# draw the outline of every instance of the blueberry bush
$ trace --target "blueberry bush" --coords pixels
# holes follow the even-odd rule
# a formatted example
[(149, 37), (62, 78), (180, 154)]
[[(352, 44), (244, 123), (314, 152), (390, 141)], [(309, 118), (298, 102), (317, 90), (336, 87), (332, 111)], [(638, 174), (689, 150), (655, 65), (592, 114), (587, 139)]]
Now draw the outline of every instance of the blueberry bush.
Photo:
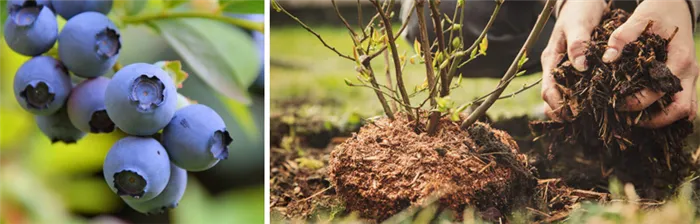
[(80, 222), (114, 220), (140, 222), (219, 223), (234, 220), (247, 223), (263, 221), (263, 195), (262, 92), (263, 86), (263, 0), (195, 0), (105, 1), (13, 0), (1, 2), (3, 39), (0, 54), (1, 83), (0, 106), (0, 151), (3, 155), (0, 165), (0, 181), (2, 188), (0, 223)]

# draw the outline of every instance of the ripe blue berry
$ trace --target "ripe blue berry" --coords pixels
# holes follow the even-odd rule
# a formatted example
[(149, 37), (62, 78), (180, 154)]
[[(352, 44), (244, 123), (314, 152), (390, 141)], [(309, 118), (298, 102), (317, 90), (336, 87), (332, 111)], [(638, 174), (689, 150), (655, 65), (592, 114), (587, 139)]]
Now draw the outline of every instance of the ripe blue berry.
[(77, 128), (84, 132), (97, 133), (109, 133), (115, 130), (115, 125), (108, 116), (105, 107), (104, 98), (107, 86), (111, 79), (104, 77), (99, 77), (92, 79), (87, 79), (82, 82), (73, 88), (72, 92), (67, 102), (67, 109), (70, 120), (75, 126)]
[(8, 17), (4, 25), (4, 38), (9, 47), (14, 51), (20, 54), (28, 56), (36, 56), (44, 53), (51, 49), (56, 41), (58, 34), (58, 27), (55, 15), (49, 8), (34, 1), (17, 1), (12, 3), (8, 3)]
[(80, 139), (85, 136), (85, 133), (79, 130), (73, 126), (68, 117), (67, 112), (64, 107), (54, 114), (45, 116), (35, 116), (35, 120), (38, 126), (41, 131), (45, 135), (50, 139), (52, 143), (61, 142), (68, 143), (74, 143)]
[(36, 2), (37, 5), (42, 5), (47, 7), (51, 10), (53, 11), (53, 7), (50, 0), (11, 0), (7, 2), (7, 8), (8, 12), (14, 7), (22, 6), (25, 2), (32, 1)]
[(153, 199), (165, 189), (170, 177), (170, 161), (167, 153), (160, 143), (152, 138), (129, 136), (121, 139), (114, 144), (106, 156), (103, 167), (104, 178), (112, 191), (125, 198), (129, 198), (142, 201)]
[(57, 14), (61, 15), (64, 19), (68, 20), (77, 15), (84, 12), (96, 12), (107, 15), (112, 9), (113, 1), (111, 0), (59, 0), (52, 3), (52, 4)]
[(159, 195), (152, 199), (144, 201), (127, 198), (123, 198), (127, 205), (139, 212), (146, 214), (157, 214), (162, 213), (169, 209), (175, 208), (184, 194), (187, 183), (187, 171), (172, 164), (170, 166), (170, 176), (169, 181), (164, 190)]
[(26, 110), (36, 115), (51, 115), (58, 111), (65, 103), (70, 93), (72, 86), (68, 72), (59, 61), (47, 56), (39, 56), (31, 59), (24, 63), (18, 70), (14, 78), (14, 90), (15, 96), (20, 105)]
[(120, 130), (132, 135), (146, 136), (154, 134), (165, 127), (174, 115), (177, 103), (177, 93), (173, 82), (168, 73), (156, 66), (144, 63), (136, 63), (124, 67), (115, 74), (108, 85), (105, 97), (105, 102), (108, 115)]
[(178, 110), (173, 118), (163, 131), (162, 140), (164, 146), (168, 152), (173, 163), (189, 171), (202, 171), (208, 169), (217, 164), (219, 160), (228, 158), (228, 146), (232, 141), (222, 118), (213, 110), (205, 105), (197, 104), (193, 104)]
[[(117, 28), (105, 15), (95, 12), (86, 12), (78, 15), (67, 21), (58, 38), (59, 45), (58, 50), (59, 56), (68, 69), (78, 76), (85, 78), (92, 78), (100, 76), (106, 73), (116, 63), (121, 46), (120, 34)], [(62, 2), (71, 2), (69, 1), (59, 1)]]

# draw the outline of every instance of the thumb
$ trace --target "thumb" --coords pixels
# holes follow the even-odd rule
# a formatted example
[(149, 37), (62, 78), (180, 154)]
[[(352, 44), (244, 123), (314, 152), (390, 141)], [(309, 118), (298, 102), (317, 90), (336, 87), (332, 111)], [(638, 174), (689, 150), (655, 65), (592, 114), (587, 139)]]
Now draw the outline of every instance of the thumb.
[(626, 44), (635, 40), (636, 40), (645, 29), (648, 21), (644, 21), (639, 19), (631, 18), (629, 20), (615, 30), (611, 35), (608, 41), (608, 46), (605, 52), (602, 57), (603, 62), (609, 63), (614, 61), (618, 59), (622, 50)]

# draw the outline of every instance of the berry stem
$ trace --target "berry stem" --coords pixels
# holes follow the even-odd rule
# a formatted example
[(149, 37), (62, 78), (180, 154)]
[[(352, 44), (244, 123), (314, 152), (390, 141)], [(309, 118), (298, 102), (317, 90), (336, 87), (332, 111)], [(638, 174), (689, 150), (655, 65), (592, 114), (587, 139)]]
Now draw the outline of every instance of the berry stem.
[(155, 20), (171, 19), (176, 18), (201, 18), (215, 20), (223, 22), (243, 28), (264, 33), (264, 28), (263, 24), (237, 18), (229, 17), (219, 14), (213, 14), (201, 12), (163, 12), (161, 13), (157, 13), (140, 15), (136, 16), (128, 16), (122, 17), (122, 22), (125, 24), (136, 24), (143, 23)]
[(112, 69), (114, 72), (118, 72), (123, 66), (121, 63), (117, 62), (113, 65)]

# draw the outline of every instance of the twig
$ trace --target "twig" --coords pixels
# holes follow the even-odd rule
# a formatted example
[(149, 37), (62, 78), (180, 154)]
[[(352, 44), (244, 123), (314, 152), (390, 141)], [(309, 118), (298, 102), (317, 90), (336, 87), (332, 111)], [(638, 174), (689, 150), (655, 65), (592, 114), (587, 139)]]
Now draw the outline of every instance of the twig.
[(195, 12), (189, 11), (187, 12), (160, 12), (151, 14), (147, 14), (134, 16), (128, 16), (121, 19), (124, 24), (133, 24), (142, 23), (155, 20), (159, 20), (181, 18), (200, 18), (220, 21), (243, 28), (256, 31), (263, 33), (265, 32), (263, 24), (242, 19), (231, 17), (226, 16), (219, 14), (215, 14), (203, 12)]
[[(294, 20), (309, 32), (316, 36), (322, 43), (325, 47), (331, 50), (341, 57), (352, 61), (356, 61), (355, 60), (354, 58), (341, 53), (335, 48), (326, 43), (324, 39), (322, 38), (320, 34), (317, 33), (307, 25), (287, 11), (281, 5), (277, 4), (277, 6), (281, 12), (285, 13), (287, 15)], [(272, 3), (275, 4), (277, 3)]]
[(370, 79), (370, 83), (371, 83), (375, 90), (375, 94), (376, 94), (380, 102), (387, 117), (393, 120), (395, 119), (392, 111), (389, 105), (384, 97), (383, 93), (379, 87), (379, 86), (376, 80), (373, 69), (371, 68), (371, 64), (369, 60), (364, 60), (362, 63), (364, 67), (368, 70)]
[(503, 86), (500, 89), (486, 99), (483, 104), (476, 108), (474, 112), (470, 114), (468, 118), (462, 123), (461, 128), (466, 128), (470, 126), (479, 118), (484, 115), (493, 103), (498, 99), (509, 83), (509, 79), (516, 74), (519, 62), (521, 59), (536, 41), (546, 22), (550, 17), (555, 0), (547, 0), (542, 12), (539, 16), (537, 21), (533, 29), (530, 33), (525, 43), (520, 50), (518, 54), (501, 80), (498, 86)]
[[(391, 68), (389, 60), (389, 54), (387, 51), (383, 51), (385, 50), (388, 43), (386, 42), (388, 42), (385, 38), (385, 43), (384, 47), (379, 52), (383, 52), (385, 69), (385, 75), (389, 88), (392, 92), (396, 93), (395, 89), (393, 87), (391, 75)], [(398, 109), (397, 106), (397, 101), (393, 101), (391, 105), (393, 111), (395, 111)], [(384, 29), (384, 34), (386, 34), (386, 32)]]
[[(432, 60), (433, 60), (428, 39), (427, 27), (425, 18), (422, 13), (424, 8), (425, 0), (416, 0), (415, 3), (416, 11), (418, 19), (419, 31), (419, 38), (421, 45), (426, 68), (426, 73), (428, 84), (428, 86), (436, 86), (435, 74), (432, 65)], [(440, 112), (434, 111), (430, 113), (427, 131), (428, 135), (433, 135), (435, 134), (439, 124)], [(429, 95), (428, 98), (430, 102), (431, 107), (435, 107), (437, 103), (435, 99), (435, 91), (429, 91)]]
[[(438, 7), (438, 3), (434, 0), (429, 0), (429, 7), (431, 11), (432, 21), (433, 19), (434, 28), (437, 38), (439, 53), (440, 51), (443, 55), (447, 54), (445, 44), (444, 35), (442, 35), (443, 31), (441, 20), (441, 14)], [(448, 79), (447, 68), (441, 68), (439, 71), (441, 87), (440, 92), (440, 96), (443, 97), (448, 96), (450, 91)]]
[(358, 27), (362, 30), (363, 34), (364, 37), (368, 36), (364, 28), (363, 27), (362, 13), (362, 9), (361, 5), (360, 0), (357, 0), (358, 23)]
[[(396, 79), (397, 85), (403, 101), (405, 105), (411, 105), (403, 80), (402, 75), (401, 63), (395, 42), (395, 40), (389, 19), (382, 9), (377, 0), (370, 0), (375, 7), (378, 13), (382, 20), (389, 39), (389, 44), (393, 58), (395, 69)], [(406, 106), (407, 115), (409, 120), (413, 120), (413, 116), (411, 114), (411, 108)]]
[(342, 15), (338, 8), (335, 0), (331, 0), (333, 6), (337, 15), (349, 31), (351, 34), (353, 38), (353, 42), (356, 43), (357, 41), (357, 34), (350, 25), (347, 21)]
[(544, 212), (534, 209), (530, 207), (526, 207), (527, 210), (534, 212), (548, 218), (551, 217), (550, 215)]
[[(479, 36), (472, 44), (469, 48), (461, 53), (454, 61), (448, 72), (448, 82), (450, 84), (456, 73), (458, 68), (465, 64), (458, 65), (464, 55), (470, 54), (481, 42), (486, 36), (491, 27), (496, 19), (497, 16), (503, 3), (503, 0), (495, 1), (495, 7), (493, 11), (489, 20)], [(460, 41), (464, 41), (463, 36), (460, 29)], [(475, 58), (470, 58), (467, 62), (468, 62)], [(463, 11), (461, 16), (463, 17)]]
[(364, 87), (369, 88), (373, 90), (378, 91), (384, 95), (385, 95), (398, 103), (403, 106), (407, 106), (413, 109), (417, 109), (420, 107), (415, 107), (408, 105), (403, 104), (400, 100), (391, 94), (388, 93), (382, 90), (372, 86), (364, 84), (358, 84), (348, 83), (349, 86), (354, 87)]
[(304, 198), (298, 201), (298, 202), (302, 202), (310, 199), (322, 194), (327, 191), (333, 188), (333, 186), (330, 186), (326, 188), (318, 192), (317, 192), (306, 198)]

